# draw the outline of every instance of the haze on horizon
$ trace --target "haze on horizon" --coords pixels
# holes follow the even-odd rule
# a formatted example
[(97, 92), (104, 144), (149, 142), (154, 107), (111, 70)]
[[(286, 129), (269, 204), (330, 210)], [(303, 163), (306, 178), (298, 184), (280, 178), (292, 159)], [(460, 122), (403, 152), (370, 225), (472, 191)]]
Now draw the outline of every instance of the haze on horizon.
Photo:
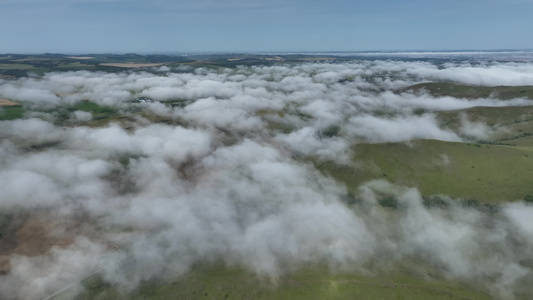
[(192, 1), (84, 0), (80, 1), (64, 0), (2, 0), (0, 4), (0, 26), (5, 29), (0, 31), (0, 53), (43, 53), (48, 52), (77, 53), (128, 52), (144, 53), (291, 51), (359, 51), (378, 50), (529, 49), (533, 48), (533, 43), (528, 37), (533, 24), (530, 14), (533, 9), (533, 2), (522, 0), (417, 1), (413, 0), (399, 1), (384, 0), (374, 1), (359, 1), (336, 0), (327, 2), (294, 0), (284, 1), (214, 1), (210, 0)]

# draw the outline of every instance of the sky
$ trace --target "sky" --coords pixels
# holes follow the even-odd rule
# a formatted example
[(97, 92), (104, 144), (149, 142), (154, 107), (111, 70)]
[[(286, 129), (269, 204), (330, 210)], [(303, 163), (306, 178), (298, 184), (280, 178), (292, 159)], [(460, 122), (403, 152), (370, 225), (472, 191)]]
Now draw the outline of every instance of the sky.
[(446, 50), (468, 49), (485, 50), (514, 49), (533, 49), (533, 40), (526, 38), (531, 36), (533, 0), (459, 0), (441, 1), (435, 0), (377, 0), (373, 1), (351, 0), (320, 1), (316, 0), (254, 0), (248, 1), (226, 0), (221, 1), (209, 0), (157, 0), (151, 1), (121, 0), (0, 0), (0, 53), (43, 53), (48, 52), (71, 53), (125, 52), (148, 53), (209, 52), (313, 51)]

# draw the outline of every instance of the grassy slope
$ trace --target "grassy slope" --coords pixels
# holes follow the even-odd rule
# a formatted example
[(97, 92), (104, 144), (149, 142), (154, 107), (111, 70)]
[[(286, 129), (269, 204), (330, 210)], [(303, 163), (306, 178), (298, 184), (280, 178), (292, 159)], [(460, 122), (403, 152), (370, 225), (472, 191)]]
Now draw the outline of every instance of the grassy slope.
[[(354, 147), (353, 167), (338, 166), (330, 162), (314, 164), (322, 171), (347, 184), (348, 188), (353, 191), (361, 184), (371, 179), (385, 179), (400, 184), (418, 187), (424, 195), (445, 194), (455, 197), (470, 198), (493, 203), (523, 199), (526, 194), (533, 194), (533, 128), (533, 106), (514, 107), (477, 107), (461, 110), (439, 112), (438, 116), (442, 127), (457, 131), (465, 118), (472, 122), (482, 122), (496, 132), (480, 143), (456, 143), (433, 140), (422, 140), (403, 143), (359, 144)], [(533, 99), (533, 87), (477, 87), (446, 83), (425, 83), (404, 89), (418, 91), (424, 89), (436, 96), (448, 96), (472, 98), (484, 97), (493, 94), (505, 99), (528, 96)]]
[(167, 284), (155, 283), (145, 283), (137, 290), (131, 293), (121, 292), (104, 284), (97, 278), (86, 281), (87, 292), (77, 299), (414, 299), (491, 299), (484, 293), (460, 283), (434, 279), (423, 279), (413, 275), (398, 274), (394, 275), (385, 275), (372, 277), (349, 274), (330, 274), (323, 268), (311, 268), (299, 271), (298, 273), (282, 277), (274, 283), (260, 279), (242, 270), (230, 269), (218, 266), (194, 270), (186, 276)]
[(26, 70), (34, 68), (32, 65), (28, 64), (23, 64), (12, 63), (8, 64), (0, 64), (0, 70), (12, 70), (19, 69)]
[(418, 186), (423, 194), (445, 194), (455, 197), (473, 198), (486, 202), (496, 202), (521, 199), (527, 194), (533, 193), (530, 184), (533, 180), (533, 149), (494, 145), (487, 145), (456, 143), (426, 140), (412, 142), (412, 146), (400, 144), (362, 145), (356, 148), (356, 157), (373, 160), (392, 181), (402, 184)]
[[(442, 126), (455, 131), (460, 127), (463, 117), (473, 122), (482, 122), (497, 132), (481, 144), (471, 143), (455, 143), (432, 140), (422, 140), (403, 143), (359, 144), (354, 147), (353, 166), (338, 166), (331, 162), (314, 163), (320, 170), (347, 184), (350, 190), (355, 191), (360, 184), (373, 179), (385, 179), (400, 184), (418, 187), (424, 195), (445, 194), (455, 197), (470, 198), (492, 203), (522, 199), (528, 194), (533, 194), (533, 189), (530, 185), (533, 179), (533, 106), (523, 107), (476, 107), (468, 109), (442, 112), (438, 114)], [(521, 97), (533, 98), (533, 86), (510, 87), (506, 86), (494, 87), (483, 87), (469, 86), (450, 83), (424, 83), (404, 89), (417, 92), (424, 90), (435, 96), (450, 96), (468, 98), (487, 97), (491, 95), (506, 99)]]
[(433, 82), (431, 83), (424, 83), (411, 86), (402, 90), (403, 91), (408, 91), (419, 92), (424, 90), (435, 96), (448, 96), (460, 98), (483, 98), (492, 97), (502, 99), (509, 99), (526, 97), (533, 100), (533, 86), (497, 86), (493, 87), (464, 85), (446, 82)]
[(472, 122), (481, 122), (489, 127), (496, 132), (489, 137), (484, 141), (509, 145), (526, 146), (533, 146), (533, 106), (511, 106), (509, 107), (475, 107), (467, 109), (455, 111), (447, 111), (438, 113), (439, 120), (441, 121), (442, 126), (456, 131), (461, 125), (462, 118), (465, 117)]
[(446, 194), (453, 197), (472, 198), (480, 201), (494, 203), (522, 199), (528, 194), (533, 194), (533, 148), (527, 147), (515, 147), (500, 145), (473, 144), (446, 142), (434, 140), (419, 140), (404, 143), (361, 144), (354, 147), (355, 153), (353, 159), (356, 167), (338, 166), (330, 162), (322, 163), (317, 163), (317, 167), (342, 182), (346, 183), (349, 189), (353, 191), (363, 182), (374, 179), (385, 179), (398, 184), (418, 187), (423, 195)]
[(22, 118), (24, 114), (25, 109), (21, 106), (2, 106), (4, 107), (0, 107), (0, 121), (3, 120), (12, 120), (20, 118)]

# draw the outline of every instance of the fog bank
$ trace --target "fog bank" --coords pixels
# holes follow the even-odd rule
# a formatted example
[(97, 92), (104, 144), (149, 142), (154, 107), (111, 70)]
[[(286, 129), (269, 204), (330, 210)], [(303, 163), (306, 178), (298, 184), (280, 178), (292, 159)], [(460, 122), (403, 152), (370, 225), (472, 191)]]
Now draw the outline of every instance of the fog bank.
[[(423, 62), (359, 61), (339, 64), (306, 63), (292, 66), (250, 67), (217, 70), (199, 69), (186, 72), (170, 69), (157, 76), (148, 72), (96, 73), (83, 71), (45, 74), (41, 79), (29, 78), (0, 82), (0, 97), (18, 101), (42, 118), (27, 113), (23, 119), (0, 122), (0, 214), (22, 220), (8, 229), (31, 241), (33, 235), (23, 236), (26, 224), (39, 223), (48, 244), (31, 250), (14, 247), (10, 253), (0, 253), (0, 258), (9, 262), (10, 271), (0, 277), (0, 297), (6, 299), (42, 299), (68, 286), (74, 293), (82, 290), (81, 280), (94, 272), (110, 283), (129, 290), (146, 280), (174, 278), (186, 274), (197, 262), (210, 262), (241, 267), (270, 281), (310, 264), (326, 264), (330, 270), (373, 273), (392, 270), (404, 261), (419, 261), (421, 266), (441, 271), (447, 279), (473, 282), (496, 297), (509, 299), (527, 293), (527, 285), (533, 278), (530, 254), (533, 249), (533, 208), (521, 202), (509, 202), (491, 213), (461, 206), (457, 200), (442, 195), (447, 208), (426, 206), (417, 188), (397, 186), (384, 181), (373, 181), (359, 187), (357, 195), (348, 195), (347, 188), (315, 169), (309, 159), (334, 161), (341, 165), (351, 165), (351, 149), (355, 143), (398, 142), (420, 139), (467, 141), (488, 138), (493, 130), (485, 124), (471, 121), (465, 116), (457, 130), (443, 127), (437, 116), (439, 112), (481, 106), (533, 106), (532, 100), (520, 98), (505, 101), (493, 98), (471, 100), (390, 92), (420, 82), (439, 80), (488, 85), (533, 85), (533, 64), (499, 63), (482, 65), (452, 64), (438, 66)], [(130, 118), (128, 126), (116, 121), (99, 127), (86, 126), (93, 114), (74, 111), (67, 127), (58, 125), (53, 110), (85, 100), (113, 107)], [(383, 197), (394, 197), (399, 207), (393, 210), (378, 204)], [(149, 97), (155, 102), (138, 104), (139, 97)], [(357, 197), (357, 204), (348, 205), (346, 197)]]

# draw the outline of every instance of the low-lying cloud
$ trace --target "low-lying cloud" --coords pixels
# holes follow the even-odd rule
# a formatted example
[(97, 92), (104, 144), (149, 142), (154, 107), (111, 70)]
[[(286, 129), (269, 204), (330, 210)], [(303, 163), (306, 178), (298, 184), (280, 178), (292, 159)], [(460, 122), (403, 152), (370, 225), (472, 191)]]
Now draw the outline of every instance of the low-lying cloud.
[[(533, 84), (531, 64), (497, 63), (477, 66), (457, 64), (441, 66), (418, 62), (358, 61), (343, 64), (309, 63), (294, 66), (246, 67), (216, 71), (204, 69), (156, 76), (147, 72), (128, 72), (112, 74), (85, 72), (49, 73), (39, 79), (25, 78), (0, 83), (0, 97), (15, 100), (46, 115), (48, 110), (85, 100), (113, 106), (128, 115), (133, 107), (146, 108), (166, 122), (154, 123), (136, 115), (139, 121), (126, 129), (115, 123), (98, 128), (54, 125), (52, 120), (29, 118), (0, 122), (0, 210), (5, 214), (48, 221), (62, 220), (72, 229), (64, 233), (59, 226), (47, 233), (63, 242), (32, 254), (6, 253), (11, 270), (0, 278), (0, 297), (7, 299), (41, 299), (69, 287), (70, 294), (81, 290), (81, 280), (94, 272), (122, 288), (132, 288), (144, 280), (172, 278), (185, 274), (199, 261), (222, 262), (230, 266), (238, 266), (270, 279), (312, 263), (326, 263), (332, 270), (367, 271), (387, 270), (404, 260), (419, 260), (421, 264), (439, 270), (448, 278), (476, 282), (495, 297), (508, 298), (524, 293), (524, 284), (533, 277), (528, 259), (533, 247), (533, 208), (520, 202), (503, 205), (492, 215), (464, 207), (442, 195), (449, 209), (424, 206), (419, 192), (413, 188), (399, 187), (383, 181), (371, 182), (358, 188), (359, 205), (348, 206), (343, 200), (347, 197), (347, 188), (321, 173), (302, 157), (336, 161), (340, 164), (351, 164), (351, 146), (361, 142), (392, 142), (425, 139), (460, 141), (485, 138), (491, 133), (487, 125), (463, 118), (457, 130), (442, 127), (436, 116), (438, 112), (482, 106), (533, 105), (532, 100), (464, 99), (387, 91), (430, 80), (447, 80), (470, 84)], [(377, 204), (385, 194), (398, 200), (398, 209), (393, 212)], [(84, 122), (94, 117), (90, 112), (73, 111), (69, 120)], [(139, 97), (151, 97), (156, 103), (133, 103)], [(370, 262), (377, 270), (367, 269)]]

